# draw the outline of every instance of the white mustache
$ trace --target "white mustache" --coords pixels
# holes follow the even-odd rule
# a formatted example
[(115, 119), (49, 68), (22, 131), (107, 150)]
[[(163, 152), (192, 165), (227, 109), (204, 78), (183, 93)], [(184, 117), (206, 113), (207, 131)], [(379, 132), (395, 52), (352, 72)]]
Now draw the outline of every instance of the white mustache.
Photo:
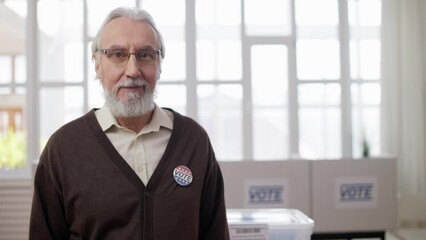
[(143, 79), (127, 79), (126, 81), (120, 82), (115, 85), (114, 92), (117, 93), (120, 88), (125, 87), (143, 87), (145, 91), (148, 86), (149, 88), (149, 85), (147, 81)]

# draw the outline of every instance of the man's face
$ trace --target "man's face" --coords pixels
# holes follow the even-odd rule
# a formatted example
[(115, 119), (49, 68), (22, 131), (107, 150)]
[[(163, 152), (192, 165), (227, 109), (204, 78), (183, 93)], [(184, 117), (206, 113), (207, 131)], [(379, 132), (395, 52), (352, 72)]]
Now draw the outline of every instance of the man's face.
[[(125, 17), (121, 17), (113, 20), (106, 25), (101, 34), (100, 49), (115, 49), (126, 50), (132, 53), (145, 49), (152, 50), (160, 49), (158, 37), (153, 28), (145, 22), (135, 21)], [(113, 61), (103, 54), (98, 59), (95, 69), (98, 77), (99, 77), (103, 87), (106, 92), (113, 92), (116, 85), (131, 79), (139, 79), (146, 80), (152, 93), (155, 89), (157, 81), (160, 77), (161, 69), (161, 63), (160, 56), (157, 56), (156, 61), (147, 63), (148, 62), (137, 61), (135, 55), (130, 55), (129, 59), (123, 62), (119, 63)], [(116, 91), (116, 99), (125, 104), (130, 96), (140, 96), (141, 98), (145, 95), (146, 87), (138, 86), (119, 87)]]

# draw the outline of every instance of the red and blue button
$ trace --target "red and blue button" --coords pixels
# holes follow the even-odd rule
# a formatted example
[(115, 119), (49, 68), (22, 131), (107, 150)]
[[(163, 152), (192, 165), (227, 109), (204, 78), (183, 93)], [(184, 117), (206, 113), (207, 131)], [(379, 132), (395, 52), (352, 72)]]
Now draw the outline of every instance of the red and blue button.
[(180, 165), (175, 168), (173, 172), (173, 176), (177, 184), (178, 184), (185, 187), (191, 184), (193, 177), (191, 170), (187, 167), (183, 165)]

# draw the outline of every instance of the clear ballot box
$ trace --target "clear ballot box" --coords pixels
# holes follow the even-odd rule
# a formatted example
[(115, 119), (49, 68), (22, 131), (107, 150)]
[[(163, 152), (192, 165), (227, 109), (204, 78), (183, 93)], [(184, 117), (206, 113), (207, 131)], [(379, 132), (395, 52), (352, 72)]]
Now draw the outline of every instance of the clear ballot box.
[(280, 208), (276, 209), (227, 209), (227, 216), (231, 240), (310, 240), (314, 225), (314, 221), (307, 216), (302, 212), (296, 209), (289, 209)]

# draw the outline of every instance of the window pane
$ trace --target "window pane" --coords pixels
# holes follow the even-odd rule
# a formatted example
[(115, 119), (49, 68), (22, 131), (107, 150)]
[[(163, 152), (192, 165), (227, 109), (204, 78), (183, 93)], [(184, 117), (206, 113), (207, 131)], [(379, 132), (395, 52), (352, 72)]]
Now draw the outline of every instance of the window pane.
[(63, 62), (64, 74), (64, 81), (67, 82), (78, 82), (82, 81), (83, 75), (83, 46), (82, 41), (72, 41), (74, 42), (70, 42), (64, 46), (64, 58)]
[(197, 78), (200, 80), (240, 80), (242, 76), (241, 42), (237, 40), (227, 40), (207, 41), (200, 41), (197, 42)]
[(288, 58), (287, 47), (283, 45), (256, 45), (251, 48), (252, 92), (253, 102), (256, 107), (261, 106), (287, 106), (288, 90)]
[(12, 88), (0, 88), (0, 94), (7, 94), (5, 95), (10, 94), (13, 92)]
[(379, 80), (380, 76), (380, 65), (381, 45), (379, 40), (375, 39), (368, 39), (364, 40), (351, 40), (350, 44), (351, 64), (351, 78), (354, 79)]
[[(165, 51), (165, 58), (162, 63), (162, 70), (161, 79), (169, 81), (184, 81), (186, 77), (186, 52), (185, 29), (186, 2), (183, 0), (176, 0), (172, 1), (166, 0), (141, 0), (140, 3), (142, 8), (147, 10), (153, 17), (157, 27), (161, 33), (164, 39)], [(164, 11), (166, 5), (168, 9), (174, 9), (171, 11)]]
[[(92, 55), (90, 51), (87, 54), (88, 62), (87, 60), (88, 77), (87, 75), (88, 83), (88, 103), (89, 109), (94, 108), (99, 108), (103, 106), (105, 101), (105, 99), (103, 95), (104, 90), (103, 89), (99, 79), (96, 78), (95, 65), (93, 61), (92, 60)], [(92, 48), (91, 47), (92, 41), (87, 44), (88, 49)]]
[(38, 7), (39, 39), (40, 37), (39, 46), (39, 64), (40, 80), (48, 82), (79, 82), (83, 81), (83, 47), (82, 43), (83, 39), (83, 2), (72, 0), (38, 0)]
[(212, 25), (235, 26), (239, 26), (241, 22), (241, 15), (240, 1), (218, 0), (196, 0), (196, 23), (199, 25)]
[(88, 100), (89, 108), (101, 108), (104, 104), (105, 100), (104, 95), (104, 91), (101, 84), (100, 80), (98, 79), (89, 78), (88, 83)]
[(341, 126), (340, 109), (335, 107), (323, 108), (322, 109), (316, 108), (302, 108), (299, 111), (299, 150), (301, 158), (314, 159), (318, 159), (325, 158), (332, 159), (341, 157)]
[(364, 147), (363, 145), (365, 140), (368, 145), (370, 155), (378, 155), (380, 150), (380, 87), (379, 83), (369, 83), (365, 84), (352, 84), (351, 88), (352, 100), (352, 107), (353, 149), (353, 153), (354, 157), (359, 157), (363, 156)]
[[(25, 103), (26, 105), (26, 88), (22, 83), (26, 83), (26, 60), (25, 55), (26, 33), (27, 0), (5, 0), (0, 3), (1, 11), (0, 18), (2, 19), (0, 23), (1, 32), (0, 37), (0, 84), (5, 84), (0, 89), (0, 174), (12, 170), (21, 170), (24, 168), (28, 169), (27, 152), (27, 128), (25, 120), (26, 113)], [(21, 84), (20, 87), (13, 86), (14, 83)]]
[(240, 80), (242, 77), (242, 61), (241, 44), (239, 40), (231, 40), (227, 41), (218, 41), (217, 44), (218, 49), (217, 53), (218, 61), (218, 78), (216, 79), (223, 80), (231, 79), (234, 80)]
[(0, 55), (0, 83), (10, 83), (12, 80), (12, 56)]
[(253, 110), (253, 154), (255, 160), (281, 160), (289, 158), (289, 142), (288, 119), (287, 110), (282, 108), (257, 108)]
[(340, 84), (302, 84), (298, 86), (298, 99), (299, 105), (304, 106), (339, 106), (341, 97)]
[(261, 1), (255, 0), (244, 0), (244, 9), (245, 13), (244, 18), (246, 28), (245, 30), (248, 35), (258, 35), (262, 36), (269, 35), (290, 35), (292, 30), (291, 27), (291, 9), (289, 0), (265, 0)]
[(300, 110), (299, 111), (299, 147), (300, 155), (305, 158), (310, 158), (314, 159), (319, 158), (337, 158), (341, 156), (341, 130), (340, 103), (341, 95), (340, 84), (303, 84), (298, 86), (298, 93)]
[(0, 83), (24, 83), (26, 79), (26, 60), (25, 56), (21, 55), (18, 55), (12, 54), (10, 55), (0, 55)]
[(358, 41), (354, 40), (350, 40), (349, 47), (350, 45), (350, 73), (351, 79), (360, 79), (360, 60), (359, 45)]
[(99, 0), (86, 0), (88, 15), (87, 14), (88, 20), (88, 28), (89, 36), (94, 37), (96, 34), (99, 28), (109, 12), (115, 8), (124, 6), (131, 7), (135, 7), (135, 0), (112, 0), (104, 1), (100, 4)]
[(348, 6), (349, 24), (352, 25), (377, 26), (381, 26), (381, 0), (348, 0)]
[[(26, 154), (26, 136), (24, 120), (25, 98), (25, 94), (5, 94), (1, 93), (0, 96), (0, 170), (11, 170), (23, 168), (27, 167)], [(0, 92), (11, 92), (11, 89), (0, 89)]]
[[(185, 0), (172, 0), (174, 1), (166, 0), (140, 0), (141, 7), (149, 12), (158, 26), (183, 26), (185, 23), (185, 16), (186, 10), (185, 12), (186, 5)], [(165, 9), (169, 9), (169, 11), (165, 11)], [(130, 2), (136, 2), (134, 0)]]
[(20, 55), (21, 56), (16, 56), (15, 61), (15, 81), (18, 83), (25, 83), (26, 81), (26, 72), (27, 74), (26, 67), (26, 56)]
[(355, 105), (354, 107), (361, 106), (379, 106), (381, 101), (381, 97), (380, 84), (378, 83), (367, 83), (363, 84), (352, 84), (351, 88), (352, 92), (351, 91), (352, 101)]
[(297, 43), (297, 75), (300, 80), (335, 80), (340, 78), (340, 69), (339, 42), (336, 40), (298, 40)]
[(353, 139), (353, 158), (359, 158), (364, 156), (366, 150), (368, 150), (368, 156), (378, 156), (380, 153), (380, 111), (379, 107), (367, 107), (363, 108), (353, 108), (352, 113), (353, 119), (352, 117)]
[(215, 49), (214, 42), (212, 41), (206, 41), (201, 40), (197, 41), (197, 79), (202, 80), (213, 80), (218, 75), (215, 73), (216, 65)]
[(40, 90), (40, 122), (41, 150), (50, 136), (54, 131), (55, 131), (61, 126), (66, 123), (74, 119), (83, 115), (83, 88), (79, 87), (66, 87), (62, 88), (44, 88)]
[(0, 133), (7, 133), (10, 131), (16, 132), (17, 131), (24, 131), (24, 120), (23, 116), (25, 108), (25, 92), (20, 94), (12, 93), (12, 89), (2, 88), (0, 90), (1, 92), (5, 91), (10, 93), (0, 93), (0, 116), (1, 114), (0, 121)]
[(240, 33), (240, 14), (241, 10), (239, 1), (230, 1), (222, 0), (212, 1), (196, 0), (196, 23), (197, 31), (196, 54), (197, 79), (202, 80), (241, 80), (242, 76), (242, 59)]
[(166, 51), (166, 55), (164, 59), (161, 64), (162, 64), (162, 68), (161, 79), (169, 81), (183, 81), (186, 77), (186, 64), (185, 43), (183, 40), (179, 41), (171, 40), (165, 42)]
[(274, 160), (287, 158), (289, 154), (288, 152), (289, 140), (287, 107), (288, 99), (288, 56), (287, 47), (283, 45), (256, 45), (251, 48), (252, 91), (253, 105), (253, 152), (255, 160)]
[(381, 0), (350, 0), (348, 3), (348, 9), (350, 29), (350, 71), (352, 79), (361, 79), (378, 80), (380, 77), (380, 58), (381, 52), (380, 35), (381, 13)]
[(164, 107), (171, 108), (176, 111), (182, 114), (186, 114), (186, 87), (183, 85), (162, 85), (161, 82), (157, 85), (157, 92), (155, 101), (160, 107)]
[(242, 139), (242, 87), (239, 85), (222, 85), (218, 86), (212, 85), (201, 85), (197, 87), (198, 105), (198, 111), (199, 121), (206, 129), (211, 139), (216, 155), (219, 160), (241, 160), (243, 152)]
[(310, 25), (314, 26), (325, 25), (329, 25), (333, 26), (338, 24), (338, 5), (337, 0), (295, 0), (296, 12), (296, 25)]
[(360, 42), (360, 74), (362, 79), (373, 79), (378, 80), (380, 77), (380, 48), (381, 48), (379, 40), (364, 40)]
[[(350, 29), (350, 70), (351, 78), (355, 80), (380, 80), (380, 61), (381, 49), (380, 36), (381, 14), (381, 0), (348, 0), (348, 9)], [(363, 157), (368, 151), (368, 155), (378, 155), (380, 150), (380, 87), (379, 82), (358, 84), (354, 82), (351, 86), (352, 114), (352, 151), (355, 158)]]

